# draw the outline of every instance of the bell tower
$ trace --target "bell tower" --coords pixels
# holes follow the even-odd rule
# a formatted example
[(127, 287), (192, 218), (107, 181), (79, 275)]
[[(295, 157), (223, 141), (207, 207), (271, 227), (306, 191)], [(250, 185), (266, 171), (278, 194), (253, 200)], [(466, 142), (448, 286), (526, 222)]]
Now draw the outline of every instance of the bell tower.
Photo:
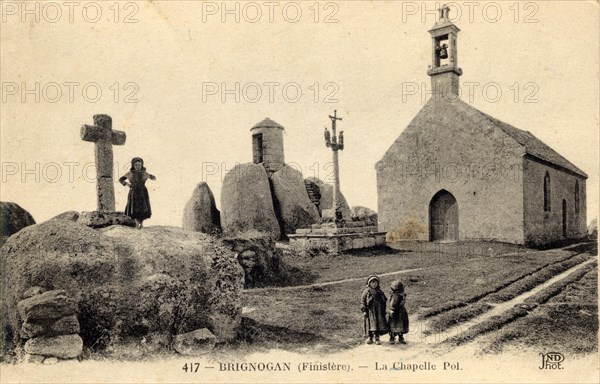
[(439, 9), (439, 19), (429, 31), (432, 38), (432, 64), (427, 73), (431, 78), (431, 82), (434, 96), (446, 96), (453, 99), (459, 95), (459, 78), (462, 74), (462, 70), (458, 68), (457, 57), (457, 34), (461, 30), (449, 20), (449, 13), (450, 9), (447, 5)]

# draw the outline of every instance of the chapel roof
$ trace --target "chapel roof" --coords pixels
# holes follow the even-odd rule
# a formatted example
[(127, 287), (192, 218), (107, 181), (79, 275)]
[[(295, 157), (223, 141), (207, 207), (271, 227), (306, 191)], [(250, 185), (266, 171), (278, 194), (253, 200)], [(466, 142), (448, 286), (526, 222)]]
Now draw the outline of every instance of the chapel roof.
[[(524, 149), (524, 155), (541, 162), (577, 175), (587, 179), (587, 174), (528, 131), (524, 131), (491, 116), (481, 111), (458, 98), (450, 100), (445, 97), (431, 97), (425, 105), (410, 123), (407, 128), (412, 127), (417, 128), (424, 125), (433, 126), (439, 129), (458, 127), (462, 129), (467, 128), (472, 132), (494, 128), (503, 132), (511, 138)], [(399, 155), (398, 143), (403, 140), (404, 132), (396, 140), (376, 164), (376, 168), (384, 166), (389, 159)]]
[(504, 132), (524, 147), (527, 154), (533, 157), (552, 164), (587, 178), (587, 174), (565, 158), (549, 146), (528, 131), (524, 131), (491, 116), (464, 102), (459, 100), (463, 105), (475, 111), (492, 124)]
[[(588, 178), (587, 174), (532, 134), (528, 131), (524, 131), (491, 116), (479, 110), (473, 106), (457, 98), (450, 100), (444, 97), (432, 97), (421, 111), (428, 115), (434, 113), (451, 117), (448, 121), (452, 124), (462, 124), (475, 125), (482, 128), (486, 126), (494, 127), (502, 131), (524, 148), (526, 155), (583, 177)], [(459, 115), (463, 117), (459, 119), (452, 118), (451, 116), (458, 118)]]

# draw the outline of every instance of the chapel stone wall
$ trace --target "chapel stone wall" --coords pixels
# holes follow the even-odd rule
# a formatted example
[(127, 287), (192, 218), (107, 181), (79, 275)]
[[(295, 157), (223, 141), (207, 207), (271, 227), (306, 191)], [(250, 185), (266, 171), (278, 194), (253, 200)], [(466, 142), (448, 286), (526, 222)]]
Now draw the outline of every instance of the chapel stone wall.
[(408, 126), (377, 165), (379, 230), (388, 232), (388, 237), (429, 240), (429, 205), (433, 196), (442, 189), (450, 192), (458, 202), (459, 228), (459, 240), (494, 240), (519, 244), (524, 242), (523, 213), (522, 158), (524, 154), (524, 148), (502, 131), (484, 120), (478, 121), (466, 110), (446, 102), (439, 103), (430, 100)]
[[(526, 243), (533, 245), (541, 245), (555, 242), (568, 238), (580, 238), (586, 235), (586, 179), (545, 164), (527, 157), (524, 161), (524, 223)], [(544, 210), (544, 180), (547, 171), (550, 178), (550, 205), (549, 210)], [(566, 203), (566, 236), (563, 236), (563, 220), (562, 203), (564, 199)], [(578, 210), (575, 205), (576, 199), (576, 182), (579, 188)]]

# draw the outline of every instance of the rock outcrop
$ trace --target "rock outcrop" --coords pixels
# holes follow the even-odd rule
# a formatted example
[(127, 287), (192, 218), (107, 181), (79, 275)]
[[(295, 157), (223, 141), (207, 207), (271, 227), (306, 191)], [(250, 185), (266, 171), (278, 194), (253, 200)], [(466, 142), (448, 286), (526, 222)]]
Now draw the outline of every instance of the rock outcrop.
[(598, 224), (597, 219), (593, 219), (588, 226), (587, 231), (588, 237), (591, 239), (597, 239), (598, 237)]
[(51, 219), (49, 220), (66, 220), (75, 222), (79, 219), (80, 213), (76, 211), (67, 211), (55, 216)]
[(221, 224), (225, 237), (237, 237), (249, 232), (259, 232), (277, 240), (280, 236), (280, 226), (275, 214), (267, 172), (262, 165), (249, 163), (236, 165), (232, 170), (227, 173), (224, 179), (221, 194)]
[(351, 215), (352, 221), (363, 221), (366, 226), (377, 226), (378, 221), (377, 220), (378, 217), (377, 212), (369, 208), (360, 206), (353, 206), (351, 209)]
[(295, 233), (296, 229), (307, 228), (312, 224), (318, 223), (320, 220), (319, 211), (309, 198), (302, 174), (288, 165), (285, 165), (271, 176), (271, 180), (273, 188), (273, 198), (276, 214), (278, 215), (282, 228), (282, 232), (285, 234)]
[(288, 270), (282, 260), (282, 253), (280, 249), (276, 248), (274, 240), (268, 237), (235, 238), (225, 238), (223, 241), (229, 248), (235, 252), (238, 261), (244, 270), (245, 276), (245, 288), (250, 288), (268, 286), (279, 286), (285, 283), (288, 276)]
[[(241, 293), (244, 281), (244, 273), (233, 252), (219, 240), (207, 235), (172, 227), (150, 227), (139, 230), (122, 226), (114, 226), (98, 230), (67, 220), (51, 220), (43, 223), (25, 228), (10, 238), (0, 250), (3, 278), (8, 289), (2, 291), (2, 317), (9, 320), (4, 329), (3, 339), (17, 341), (23, 322), (19, 317), (17, 304), (24, 297), (24, 293), (44, 295), (43, 290), (66, 290), (77, 303), (80, 333), (86, 346), (100, 348), (129, 339), (141, 339), (148, 335), (170, 337), (203, 328), (210, 330), (220, 342), (234, 339), (241, 320)], [(68, 327), (69, 320), (65, 319), (61, 327)], [(43, 305), (34, 311), (45, 312)], [(69, 306), (57, 299), (55, 304)], [(35, 332), (26, 326), (26, 332)]]
[(15, 203), (9, 202), (0, 202), (0, 208), (2, 216), (0, 224), (0, 246), (5, 243), (6, 239), (17, 232), (26, 227), (35, 224), (35, 221), (30, 213)]
[(217, 341), (216, 337), (206, 328), (203, 328), (198, 330), (175, 336), (173, 343), (173, 348), (179, 353), (186, 356), (199, 356), (211, 352)]
[(190, 199), (187, 203), (184, 210), (182, 224), (183, 229), (211, 234), (216, 234), (221, 232), (220, 217), (220, 213), (216, 206), (214, 196), (211, 190), (206, 182), (201, 182), (196, 186)]
[(319, 215), (321, 215), (320, 204), (321, 195), (319, 186), (315, 183), (306, 179), (304, 181), (306, 190), (311, 201), (317, 208), (319, 213)]
[[(333, 185), (325, 183), (318, 178), (314, 177), (310, 177), (306, 179), (307, 182), (314, 183), (319, 187), (321, 196), (320, 200), (319, 209), (322, 214), (323, 209), (324, 210), (332, 209), (333, 195)], [(346, 200), (341, 191), (340, 190), (339, 195), (340, 200), (339, 203), (341, 208), (342, 214), (344, 219), (349, 220), (351, 217), (350, 208)]]
[(98, 229), (101, 228), (105, 228), (114, 225), (120, 225), (132, 227), (135, 227), (135, 221), (124, 213), (122, 212), (116, 212), (92, 211), (90, 212), (81, 212), (77, 219), (77, 223), (85, 225), (89, 227)]
[(75, 334), (50, 337), (39, 337), (28, 340), (25, 344), (24, 349), (26, 354), (43, 356), (47, 358), (72, 359), (77, 357), (81, 354), (83, 347), (83, 343), (81, 337)]

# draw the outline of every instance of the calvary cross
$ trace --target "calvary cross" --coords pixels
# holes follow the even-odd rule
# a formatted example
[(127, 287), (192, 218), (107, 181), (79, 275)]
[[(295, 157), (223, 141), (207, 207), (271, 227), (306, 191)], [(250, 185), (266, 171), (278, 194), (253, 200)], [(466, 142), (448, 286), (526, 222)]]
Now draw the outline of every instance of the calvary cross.
[(113, 152), (112, 145), (123, 145), (126, 140), (126, 136), (125, 132), (112, 130), (112, 120), (110, 116), (102, 114), (93, 115), (94, 125), (83, 125), (80, 132), (82, 140), (95, 143), (95, 153), (97, 188), (97, 201), (98, 211), (115, 211), (115, 201), (113, 175)]
[(340, 209), (339, 202), (340, 202), (339, 195), (340, 188), (339, 169), (338, 150), (343, 150), (343, 131), (340, 131), (339, 138), (336, 132), (336, 122), (342, 120), (342, 118), (337, 117), (337, 110), (334, 110), (334, 116), (328, 115), (332, 122), (332, 131), (333, 135), (331, 139), (331, 143), (327, 142), (325, 145), (332, 148), (333, 156), (333, 187), (332, 206), (334, 218), (336, 222), (341, 218), (337, 216), (340, 214), (339, 207)]

